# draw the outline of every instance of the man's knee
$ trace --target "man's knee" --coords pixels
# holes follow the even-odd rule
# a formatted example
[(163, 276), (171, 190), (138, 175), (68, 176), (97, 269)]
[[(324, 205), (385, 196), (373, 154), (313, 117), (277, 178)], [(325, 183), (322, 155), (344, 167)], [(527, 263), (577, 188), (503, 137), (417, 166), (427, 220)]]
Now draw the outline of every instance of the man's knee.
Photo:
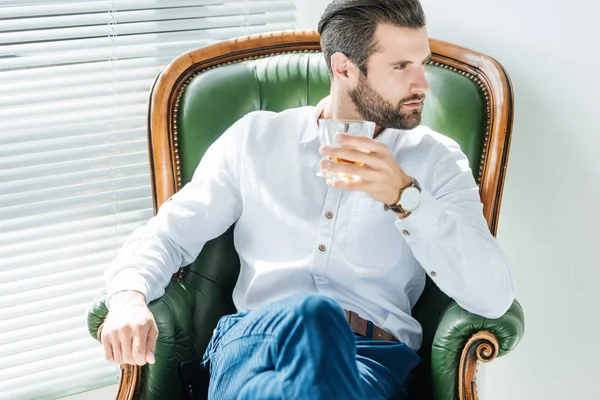
[(340, 323), (347, 324), (345, 319), (344, 312), (340, 305), (334, 300), (326, 296), (317, 294), (298, 295), (294, 302), (294, 313), (300, 318), (307, 321), (313, 321), (319, 325), (323, 324), (325, 326), (330, 327), (336, 323)]

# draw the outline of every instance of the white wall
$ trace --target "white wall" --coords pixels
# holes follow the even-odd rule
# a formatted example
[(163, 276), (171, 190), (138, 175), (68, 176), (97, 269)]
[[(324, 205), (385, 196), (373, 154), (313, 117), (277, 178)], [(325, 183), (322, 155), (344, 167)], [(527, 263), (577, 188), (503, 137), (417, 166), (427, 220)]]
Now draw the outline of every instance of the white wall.
[[(591, 400), (600, 398), (600, 345), (597, 337), (600, 330), (600, 257), (597, 252), (600, 242), (600, 110), (600, 33), (597, 17), (600, 13), (600, 3), (590, 0), (550, 1), (544, 0), (422, 0), (428, 19), (430, 36), (459, 44), (493, 56), (505, 66), (513, 80), (516, 104), (514, 131), (502, 206), (498, 238), (513, 262), (516, 274), (518, 297), (526, 312), (526, 336), (514, 352), (488, 365), (486, 380), (486, 400)], [(314, 28), (328, 0), (295, 0), (301, 15), (300, 28)]]

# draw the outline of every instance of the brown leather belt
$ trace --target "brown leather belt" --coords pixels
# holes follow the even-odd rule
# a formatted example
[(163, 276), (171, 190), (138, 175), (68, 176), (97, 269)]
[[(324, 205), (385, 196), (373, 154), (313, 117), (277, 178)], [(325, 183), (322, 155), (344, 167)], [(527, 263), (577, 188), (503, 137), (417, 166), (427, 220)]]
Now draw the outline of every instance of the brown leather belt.
[(352, 329), (356, 333), (360, 335), (371, 339), (391, 341), (398, 342), (396, 338), (386, 331), (375, 325), (370, 321), (368, 321), (360, 317), (357, 313), (348, 310), (344, 310), (346, 318)]

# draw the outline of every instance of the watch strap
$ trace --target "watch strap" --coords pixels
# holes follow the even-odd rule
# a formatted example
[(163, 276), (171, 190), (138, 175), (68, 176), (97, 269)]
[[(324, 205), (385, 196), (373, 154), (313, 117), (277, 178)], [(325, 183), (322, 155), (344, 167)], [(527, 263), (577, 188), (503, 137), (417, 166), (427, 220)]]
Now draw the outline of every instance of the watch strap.
[(416, 187), (421, 192), (421, 188), (419, 182), (413, 177), (411, 177), (412, 181), (413, 182), (409, 185), (405, 187), (400, 189), (399, 194), (399, 198), (397, 203), (392, 205), (384, 204), (384, 210), (388, 211), (389, 210), (402, 214), (410, 214), (410, 212), (405, 211), (401, 206), (400, 204), (404, 190), (405, 190), (411, 187)]

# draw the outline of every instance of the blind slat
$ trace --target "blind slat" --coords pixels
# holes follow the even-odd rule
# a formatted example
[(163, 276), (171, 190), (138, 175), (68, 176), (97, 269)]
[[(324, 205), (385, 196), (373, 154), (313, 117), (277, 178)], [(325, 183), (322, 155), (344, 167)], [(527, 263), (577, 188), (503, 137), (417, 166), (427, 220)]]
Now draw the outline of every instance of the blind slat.
[[(118, 367), (116, 364), (100, 363), (96, 363), (83, 366), (75, 372), (71, 371), (66, 372), (55, 379), (48, 378), (41, 379), (35, 375), (29, 376), (25, 382), (27, 386), (23, 387), (9, 382), (14, 389), (7, 391), (0, 395), (0, 400), (27, 399), (33, 399), (48, 398), (48, 388), (55, 388), (53, 391), (55, 398), (60, 398), (74, 394), (100, 388), (118, 383)], [(94, 369), (84, 369), (82, 368), (93, 368)]]
[(31, 399), (48, 398), (49, 389), (55, 392), (55, 398), (60, 398), (69, 394), (117, 383), (118, 379), (118, 367), (101, 360), (97, 352), (91, 352), (97, 356), (88, 360), (61, 367), (50, 368), (50, 370), (28, 375), (15, 379), (8, 380), (0, 384), (0, 390), (4, 390), (5, 386), (12, 389), (2, 392), (0, 399), (12, 400), (17, 399)]
[(146, 104), (148, 100), (148, 92), (129, 93), (100, 96), (94, 98), (84, 99), (78, 99), (56, 102), (49, 102), (41, 104), (33, 104), (25, 106), (5, 108), (0, 110), (0, 119), (8, 121), (20, 118), (26, 115), (37, 115), (41, 116), (46, 114), (69, 113), (88, 110), (101, 109), (105, 108), (109, 111), (113, 112), (113, 108), (117, 108), (122, 105), (141, 104)]
[[(8, 344), (0, 346), (0, 359), (4, 357), (22, 352), (34, 350), (47, 346), (49, 341), (56, 344), (67, 343), (72, 340), (84, 339), (89, 339), (89, 334), (79, 327), (77, 329), (66, 331), (62, 331), (54, 334), (41, 336), (25, 340), (21, 340), (18, 347), (13, 344)], [(76, 305), (62, 308), (58, 310), (51, 311), (47, 311), (9, 320), (2, 321), (2, 329), (0, 329), (0, 334), (4, 329), (9, 330), (13, 330), (36, 326), (51, 321), (56, 321), (60, 319), (77, 317), (86, 312), (86, 306), (78, 304)]]
[[(22, 267), (17, 270), (11, 269), (0, 271), (0, 276), (3, 282), (16, 282), (24, 276), (36, 276), (41, 277), (74, 269), (81, 268), (82, 266), (99, 265), (103, 264), (108, 265), (116, 255), (117, 249), (102, 251), (97, 251), (93, 253), (77, 257), (71, 257), (66, 260), (62, 260), (51, 262), (44, 262), (35, 264), (32, 266), (26, 266)], [(4, 323), (0, 328), (0, 333), (5, 327)], [(4, 319), (3, 315), (0, 315), (0, 320)]]
[(7, 157), (23, 157), (28, 155), (39, 154), (45, 152), (51, 153), (55, 155), (59, 152), (75, 148), (88, 148), (101, 146), (110, 143), (117, 146), (121, 143), (129, 143), (141, 140), (146, 145), (146, 134), (145, 130), (140, 128), (121, 131), (112, 131), (97, 133), (92, 133), (80, 136), (64, 138), (59, 137), (55, 138), (54, 137), (43, 140), (23, 142), (16, 144), (8, 144), (0, 147), (0, 158)]
[(115, 177), (93, 182), (80, 183), (58, 188), (46, 189), (16, 194), (8, 196), (0, 196), (0, 203), (5, 207), (29, 204), (38, 204), (46, 201), (49, 197), (56, 201), (68, 198), (108, 192), (125, 189), (129, 187), (147, 187), (150, 183), (147, 174), (143, 174), (136, 176)]
[[(0, 0), (0, 5), (10, 2), (12, 6), (3, 10), (2, 17), (7, 18), (44, 17), (55, 15), (59, 15), (101, 13), (107, 12), (110, 8), (107, 1), (89, 1), (91, 0), (72, 2), (74, 1), (36, 0), (34, 5), (23, 5), (23, 0), (12, 0), (10, 1)], [(232, 3), (245, 3), (252, 7), (255, 3), (269, 3), (273, 5), (280, 3), (291, 4), (291, 0), (170, 0), (167, 2), (159, 0), (118, 0), (115, 4), (118, 11), (123, 12), (135, 10), (152, 10), (159, 12), (170, 9), (225, 5)], [(52, 3), (48, 5), (43, 5), (43, 3)]]
[(41, 103), (50, 104), (58, 103), (61, 110), (64, 110), (67, 106), (63, 105), (65, 101), (80, 102), (96, 98), (103, 98), (111, 96), (115, 93), (122, 95), (128, 94), (132, 96), (137, 95), (146, 102), (148, 98), (148, 93), (153, 83), (153, 79), (141, 79), (139, 80), (131, 80), (124, 82), (118, 82), (106, 81), (95, 85), (89, 84), (74, 87), (67, 91), (59, 91), (55, 90), (34, 92), (30, 93), (19, 92), (11, 95), (4, 99), (0, 98), (0, 107), (16, 109), (20, 107), (24, 108)]
[[(3, 221), (0, 219), (0, 231), (18, 231), (22, 226), (37, 227), (42, 227), (49, 224), (56, 224), (57, 220), (63, 221), (68, 218), (72, 221), (84, 221), (89, 218), (98, 218), (113, 214), (115, 211), (119, 213), (124, 212), (132, 212), (136, 210), (142, 211), (152, 207), (151, 197), (148, 192), (144, 197), (116, 200), (111, 202), (95, 203), (80, 206), (74, 209), (67, 208), (49, 213), (38, 215), (25, 215), (21, 217)], [(0, 257), (0, 270), (2, 270), (2, 264), (11, 269), (11, 263), (3, 264), (3, 260)], [(21, 268), (27, 267), (25, 264), (20, 264)]]
[(0, 135), (0, 146), (4, 146), (9, 144), (33, 142), (40, 140), (57, 139), (79, 137), (112, 131), (116, 132), (134, 129), (145, 129), (146, 115), (137, 115), (137, 116), (126, 118), (101, 120), (95, 121), (86, 121), (81, 123), (69, 124), (65, 124), (58, 126), (49, 125), (43, 128), (19, 129), (18, 132), (6, 132), (6, 134)]
[(113, 156), (103, 156), (95, 158), (91, 158), (84, 160), (78, 160), (47, 165), (40, 165), (29, 167), (19, 168), (19, 170), (0, 170), (0, 179), (5, 182), (12, 181), (18, 181), (22, 179), (26, 179), (63, 174), (69, 173), (80, 168), (83, 169), (95, 170), (105, 168), (115, 167), (122, 165), (143, 163), (148, 161), (148, 155), (146, 150), (145, 152), (133, 153), (117, 154)]
[[(33, 351), (22, 351), (16, 354), (3, 357), (3, 362), (0, 366), (0, 376), (2, 376), (3, 372), (10, 369), (13, 374), (20, 369), (21, 366), (27, 365), (27, 368), (21, 368), (21, 370), (27, 371), (33, 363), (53, 359), (57, 353), (59, 354), (66, 355), (89, 350), (89, 338), (82, 338), (78, 340), (73, 340), (68, 343), (63, 343), (61, 344), (55, 343), (51, 346), (42, 347)], [(2, 365), (6, 365), (3, 369)]]
[[(115, 214), (111, 225), (108, 216), (107, 221), (95, 220), (89, 223), (81, 222), (82, 228), (77, 230), (75, 234), (67, 230), (60, 223), (58, 228), (54, 229), (54, 236), (42, 235), (38, 237), (24, 239), (18, 242), (13, 238), (6, 241), (6, 251), (8, 256), (13, 255), (18, 256), (20, 252), (18, 247), (31, 246), (33, 242), (39, 243), (40, 252), (47, 248), (47, 253), (54, 253), (74, 246), (87, 241), (106, 239), (120, 235), (127, 234), (140, 224), (138, 219), (141, 217), (151, 218), (151, 213), (149, 209), (132, 214), (119, 215)], [(26, 236), (24, 231), (22, 235), (12, 234), (16, 236)], [(113, 226), (117, 223), (119, 224), (118, 229)], [(56, 247), (52, 247), (52, 243), (56, 243)]]
[(73, 370), (76, 364), (84, 364), (80, 361), (93, 358), (89, 356), (98, 355), (99, 348), (89, 348), (87, 349), (73, 353), (63, 354), (58, 353), (50, 359), (35, 361), (25, 365), (16, 366), (9, 369), (0, 370), (0, 390), (2, 390), (4, 385), (4, 381), (12, 381), (13, 385), (23, 381), (17, 378), (23, 378), (33, 374), (47, 378), (56, 377), (56, 370), (63, 369), (60, 367), (65, 367), (64, 370)]
[(62, 295), (65, 293), (72, 293), (95, 290), (103, 286), (103, 277), (95, 276), (82, 281), (65, 283), (41, 290), (32, 290), (15, 294), (3, 295), (0, 299), (0, 308), (6, 309), (10, 309), (10, 307), (18, 305), (24, 305), (35, 302), (40, 302), (46, 299), (54, 298)]
[[(97, 288), (79, 292), (75, 292), (65, 296), (58, 296), (40, 301), (21, 304), (11, 308), (3, 312), (3, 318), (13, 318), (24, 315), (47, 311), (57, 310), (75, 304), (83, 304), (92, 301), (94, 297), (100, 295), (101, 291)], [(0, 345), (15, 343), (19, 341), (74, 329), (85, 329), (82, 325), (82, 315), (70, 318), (64, 318), (44, 324), (39, 324), (35, 330), (26, 328), (7, 332), (0, 334)]]
[(36, 152), (38, 153), (23, 154), (5, 157), (0, 163), (0, 168), (6, 169), (10, 168), (16, 170), (33, 166), (49, 165), (56, 164), (84, 159), (88, 159), (127, 153), (137, 153), (145, 151), (147, 146), (146, 141), (142, 139), (123, 141), (116, 140), (109, 136), (104, 144), (91, 144), (88, 146), (81, 146), (79, 149), (71, 147), (66, 147), (65, 149), (49, 151), (45, 153)]
[(33, 204), (23, 204), (4, 207), (0, 211), (0, 219), (6, 219), (35, 214), (46, 214), (61, 210), (77, 208), (79, 205), (83, 205), (95, 203), (105, 202), (144, 197), (148, 192), (149, 185), (115, 190), (111, 192), (98, 193), (78, 195), (70, 198), (58, 199), (48, 199), (42, 202)]
[[(2, 15), (6, 18), (18, 18), (57, 15), (80, 14), (106, 12), (108, 8), (107, 1), (78, 1), (36, 0), (34, 5), (23, 5), (23, 0), (0, 0), (0, 5), (7, 4), (12, 7), (4, 9)], [(244, 0), (170, 0), (167, 2), (159, 0), (118, 0), (118, 9), (122, 11), (141, 9), (153, 9), (159, 11), (164, 8), (185, 7), (211, 5), (239, 2)], [(280, 0), (271, 0), (275, 2)]]
[[(112, 33), (119, 35), (126, 35), (139, 32), (150, 32), (171, 30), (175, 31), (186, 29), (177, 26), (160, 24), (165, 21), (176, 20), (196, 19), (200, 26), (204, 23), (212, 27), (243, 25), (251, 22), (254, 14), (289, 11), (293, 10), (293, 2), (275, 2), (263, 1), (250, 3), (231, 3), (220, 5), (193, 7), (165, 8), (158, 13), (154, 10), (121, 11), (116, 13), (109, 14), (106, 9), (102, 12), (71, 15), (63, 15), (50, 17), (6, 19), (0, 18), (0, 33), (5, 32), (0, 43), (59, 40), (63, 39), (107, 36)], [(226, 21), (213, 21), (213, 19), (235, 17), (237, 23)], [(61, 28), (51, 29), (58, 26)]]
[(147, 104), (136, 104), (134, 105), (123, 105), (115, 109), (113, 107), (107, 108), (89, 109), (84, 112), (70, 113), (66, 109), (61, 113), (39, 116), (31, 115), (31, 118), (18, 120), (19, 119), (8, 119), (0, 124), (0, 133), (13, 133), (17, 130), (23, 129), (24, 130), (39, 129), (45, 127), (49, 129), (60, 126), (63, 124), (67, 125), (95, 121), (117, 120), (140, 116), (147, 112)]
[(174, 57), (188, 50), (208, 45), (216, 40), (220, 40), (232, 37), (264, 32), (264, 24), (273, 23), (273, 30), (290, 29), (292, 25), (279, 22), (275, 24), (276, 19), (261, 15), (253, 20), (250, 25), (236, 28), (235, 24), (243, 24), (245, 20), (230, 21), (231, 27), (207, 29), (201, 31), (184, 41), (160, 43), (149, 43), (133, 45), (125, 45), (114, 47), (108, 46), (91, 49), (79, 49), (58, 51), (40, 54), (39, 53), (5, 54), (5, 58), (0, 58), (0, 69), (28, 68), (34, 66), (48, 66), (61, 65), (82, 62), (95, 62), (115, 58), (125, 59), (143, 57), (150, 57), (154, 54), (160, 53), (172, 55)]
[(35, 177), (31, 179), (23, 179), (11, 182), (0, 182), (0, 196), (64, 186), (71, 185), (76, 182), (91, 181), (102, 179), (109, 177), (135, 175), (147, 175), (148, 171), (148, 164), (145, 162), (137, 164), (118, 165), (102, 168), (83, 171), (72, 171), (65, 174), (57, 174), (46, 177)]
[(76, 80), (80, 84), (86, 81), (87, 74), (102, 73), (118, 74), (124, 71), (149, 67), (154, 67), (156, 71), (173, 59), (170, 55), (155, 55), (152, 56), (118, 60), (102, 60), (92, 63), (83, 63), (52, 66), (33, 66), (29, 69), (4, 71), (0, 75), (0, 83), (5, 84), (17, 84), (24, 82), (34, 83), (45, 80), (49, 80), (69, 78)]
[(30, 101), (40, 101), (33, 95), (38, 94), (41, 96), (51, 93), (56, 94), (56, 89), (60, 88), (62, 90), (70, 92), (81, 92), (87, 89), (94, 91), (94, 87), (103, 88), (108, 84), (112, 85), (115, 84), (118, 91), (124, 90), (119, 85), (131, 84), (129, 82), (154, 82), (157, 67), (146, 67), (133, 69), (109, 71), (69, 77), (50, 78), (43, 80), (25, 80), (19, 81), (15, 80), (12, 84), (6, 83), (0, 86), (0, 95), (9, 94), (12, 96), (19, 96), (24, 95), (29, 96)]

